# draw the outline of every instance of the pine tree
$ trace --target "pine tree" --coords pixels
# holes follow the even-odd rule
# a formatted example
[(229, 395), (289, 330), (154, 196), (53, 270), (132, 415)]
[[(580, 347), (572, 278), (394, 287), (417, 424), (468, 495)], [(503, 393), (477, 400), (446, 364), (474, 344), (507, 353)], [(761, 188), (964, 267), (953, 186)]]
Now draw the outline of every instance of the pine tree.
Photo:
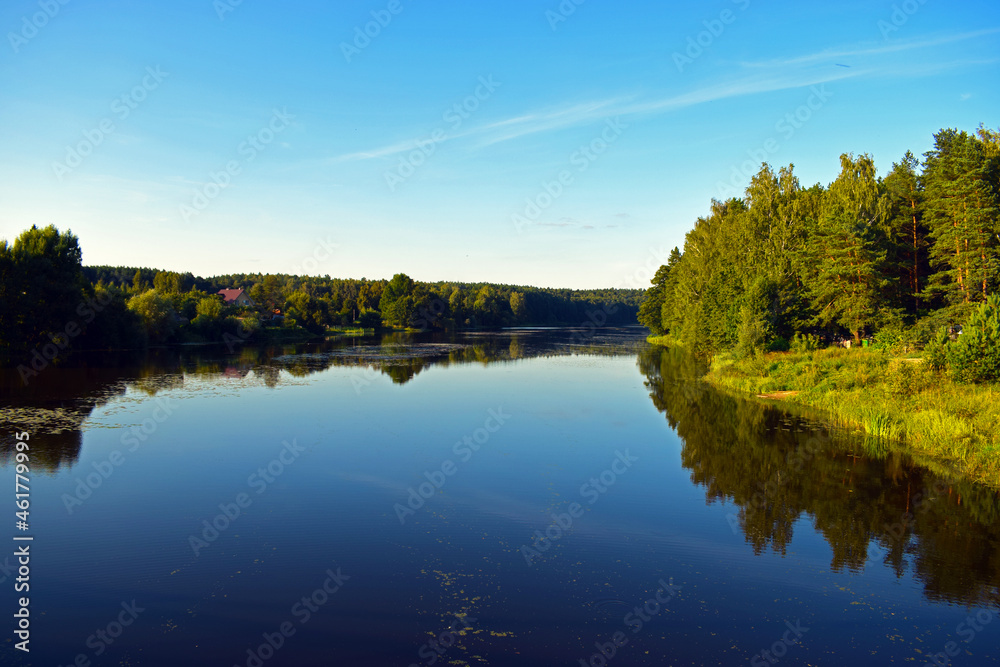
[(971, 304), (984, 301), (995, 286), (1000, 258), (998, 246), (997, 196), (995, 178), (991, 178), (995, 162), (987, 156), (987, 149), (983, 142), (963, 132), (943, 130), (935, 134), (935, 149), (926, 154), (923, 178), (927, 195), (926, 220), (933, 243), (930, 250), (931, 261), (937, 271), (931, 278), (927, 294), (940, 297), (944, 305), (966, 312)]
[(883, 227), (887, 214), (886, 199), (877, 182), (874, 164), (870, 156), (864, 154), (856, 159), (845, 153), (841, 158), (842, 171), (827, 192), (823, 213), (807, 245), (804, 265), (809, 267), (806, 283), (813, 305), (818, 312), (815, 320), (822, 325), (837, 324), (849, 330), (859, 343), (863, 329), (875, 323), (884, 300), (883, 293), (886, 282), (883, 273), (886, 254)]
[(907, 308), (912, 315), (918, 315), (921, 306), (920, 293), (929, 270), (927, 255), (927, 231), (923, 222), (924, 194), (919, 182), (917, 170), (919, 163), (911, 152), (907, 151), (902, 160), (893, 164), (892, 172), (883, 180), (888, 198), (889, 214), (888, 224), (890, 247), (889, 263), (893, 265), (897, 280), (895, 291), (899, 305)]

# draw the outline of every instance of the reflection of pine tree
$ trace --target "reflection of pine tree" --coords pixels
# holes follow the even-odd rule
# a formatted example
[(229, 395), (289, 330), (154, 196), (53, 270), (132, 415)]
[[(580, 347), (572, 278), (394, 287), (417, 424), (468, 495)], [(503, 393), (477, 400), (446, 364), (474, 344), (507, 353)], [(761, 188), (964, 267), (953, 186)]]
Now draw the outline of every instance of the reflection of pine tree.
[(959, 604), (1000, 604), (1000, 500), (995, 491), (970, 484), (951, 484), (895, 453), (881, 458), (862, 455), (862, 442), (814, 431), (813, 422), (753, 401), (739, 399), (703, 386), (696, 401), (683, 388), (683, 378), (698, 378), (697, 362), (677, 351), (654, 347), (639, 354), (638, 363), (653, 402), (682, 439), (681, 464), (690, 471), (692, 481), (704, 487), (707, 502), (736, 503), (739, 524), (749, 545), (759, 554), (768, 549), (784, 554), (792, 539), (793, 524), (806, 514), (831, 546), (831, 570), (859, 570), (883, 562), (901, 578), (909, 571), (923, 585), (927, 598)]

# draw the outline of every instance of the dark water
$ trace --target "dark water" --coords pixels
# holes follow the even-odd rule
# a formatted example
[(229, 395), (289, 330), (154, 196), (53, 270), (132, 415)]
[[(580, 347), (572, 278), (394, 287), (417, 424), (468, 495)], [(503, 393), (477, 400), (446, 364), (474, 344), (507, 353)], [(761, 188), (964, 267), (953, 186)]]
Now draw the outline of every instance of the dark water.
[[(47, 370), (25, 388), (8, 372), (0, 402), (0, 440), (10, 513), (0, 572), (6, 621), (2, 665), (444, 665), (991, 664), (1000, 659), (1000, 503), (998, 492), (958, 481), (845, 434), (826, 430), (814, 415), (792, 414), (717, 393), (695, 382), (700, 370), (685, 356), (645, 346), (639, 330), (524, 330), (494, 334), (363, 339), (226, 353), (209, 349), (155, 351), (140, 359), (91, 357), (73, 366)], [(30, 535), (30, 655), (14, 650), (14, 627), (15, 535)], [(30, 531), (14, 529), (15, 432), (30, 432)]]

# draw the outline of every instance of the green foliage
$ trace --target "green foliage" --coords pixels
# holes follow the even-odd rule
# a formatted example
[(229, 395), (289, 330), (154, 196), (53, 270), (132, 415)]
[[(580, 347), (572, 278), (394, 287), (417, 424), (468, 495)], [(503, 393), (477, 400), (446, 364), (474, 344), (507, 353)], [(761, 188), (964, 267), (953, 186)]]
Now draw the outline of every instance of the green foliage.
[(218, 319), (221, 315), (223, 307), (221, 299), (215, 296), (201, 298), (197, 303), (196, 312), (198, 316), (203, 316), (211, 320)]
[(396, 274), (383, 289), (380, 301), (380, 309), (383, 318), (390, 326), (409, 327), (416, 314), (415, 302), (413, 296), (416, 286), (414, 281), (408, 276), (404, 274)]
[(154, 289), (150, 289), (137, 296), (132, 297), (127, 303), (128, 309), (138, 316), (149, 340), (153, 342), (165, 342), (170, 339), (177, 326), (176, 313), (169, 298), (161, 294)]
[[(954, 130), (941, 130), (922, 164), (908, 151), (884, 179), (878, 178), (870, 155), (841, 154), (839, 175), (828, 187), (801, 188), (790, 165), (776, 172), (766, 163), (751, 179), (742, 198), (711, 202), (710, 214), (695, 221), (675, 262), (660, 268), (640, 310), (640, 323), (695, 352), (710, 355), (732, 350), (743, 359), (763, 350), (782, 349), (782, 338), (795, 350), (794, 335), (808, 331), (828, 340), (850, 335), (856, 344), (872, 333), (876, 349), (897, 354), (928, 342), (940, 326), (965, 322), (976, 305), (1000, 288), (1000, 133), (980, 127), (978, 136)], [(660, 303), (659, 323), (653, 312)]]
[(886, 282), (883, 272), (886, 253), (881, 227), (887, 216), (886, 201), (875, 176), (873, 159), (866, 155), (856, 158), (846, 154), (841, 156), (841, 173), (828, 190), (819, 224), (813, 229), (811, 242), (803, 249), (803, 258), (807, 268), (808, 294), (817, 313), (816, 322), (822, 325), (839, 325), (859, 337), (862, 330), (873, 324), (880, 308), (884, 305), (882, 297)]
[(976, 309), (965, 325), (958, 341), (949, 347), (949, 359), (953, 374), (961, 382), (994, 382), (1000, 380), (1000, 296), (994, 294)]
[(317, 336), (325, 332), (329, 319), (328, 302), (320, 298), (315, 298), (306, 291), (301, 289), (290, 294), (285, 303), (285, 309), (290, 324), (300, 326)]
[(365, 329), (379, 329), (382, 325), (382, 318), (381, 313), (375, 310), (364, 310), (360, 313), (358, 321), (360, 326)]
[(936, 334), (924, 348), (923, 353), (923, 358), (928, 367), (936, 371), (942, 371), (946, 369), (948, 365), (948, 345), (950, 341), (947, 327), (941, 327)]
[(25, 231), (10, 246), (4, 241), (0, 241), (0, 351), (23, 351), (50, 341), (49, 335), (65, 335), (66, 326), (72, 323), (83, 324), (77, 310), (93, 292), (92, 286), (84, 278), (81, 265), (81, 254), (77, 237), (70, 232), (61, 233), (54, 225), (39, 229), (36, 225)]
[(997, 217), (999, 183), (996, 157), (991, 155), (989, 144), (971, 134), (950, 129), (935, 133), (935, 148), (926, 154), (926, 163), (922, 179), (927, 197), (926, 218), (932, 243), (929, 250), (932, 265), (937, 270), (931, 277), (924, 295), (943, 306), (982, 301), (997, 287), (997, 273), (1000, 262), (1000, 224)]
[[(639, 309), (638, 320), (642, 325), (650, 329), (653, 335), (659, 335), (663, 333), (662, 311), (671, 267), (667, 265), (661, 265), (651, 280), (652, 286), (646, 291), (645, 298)], [(680, 253), (675, 247), (674, 252)]]
[(761, 352), (766, 345), (769, 332), (762, 321), (755, 319), (749, 318), (743, 320), (740, 325), (738, 333), (738, 341), (735, 350), (736, 355), (741, 358), (745, 358)]
[(904, 440), (915, 450), (959, 466), (974, 478), (995, 483), (1000, 473), (1000, 433), (996, 428), (1000, 415), (1000, 407), (994, 387), (970, 384), (957, 384), (947, 376), (933, 370), (926, 361), (893, 359), (879, 351), (830, 348), (813, 352), (759, 355), (741, 360), (725, 355), (717, 357), (707, 378), (711, 384), (745, 392), (764, 393), (786, 390), (799, 392), (785, 399), (830, 411), (830, 421), (860, 430), (879, 439)]
[(767, 276), (760, 276), (750, 287), (745, 294), (739, 312), (739, 326), (737, 335), (736, 354), (740, 357), (746, 357), (769, 348), (774, 340), (773, 328), (776, 317), (776, 306), (778, 298), (778, 285)]
[(819, 339), (812, 334), (808, 334), (795, 333), (790, 342), (789, 347), (790, 351), (796, 354), (802, 354), (817, 350), (819, 346)]
[(79, 349), (124, 349), (145, 347), (147, 340), (147, 335), (141, 319), (138, 315), (127, 307), (128, 293), (118, 286), (98, 284), (94, 290), (94, 303), (101, 307), (92, 309), (93, 313), (83, 310), (86, 329), (79, 342)]
[(925, 363), (918, 360), (899, 360), (890, 365), (885, 380), (886, 389), (889, 394), (902, 398), (909, 397), (926, 389), (932, 380), (924, 368)]
[(871, 345), (874, 349), (886, 352), (893, 353), (901, 352), (906, 340), (904, 332), (900, 328), (892, 327), (879, 330), (873, 337)]

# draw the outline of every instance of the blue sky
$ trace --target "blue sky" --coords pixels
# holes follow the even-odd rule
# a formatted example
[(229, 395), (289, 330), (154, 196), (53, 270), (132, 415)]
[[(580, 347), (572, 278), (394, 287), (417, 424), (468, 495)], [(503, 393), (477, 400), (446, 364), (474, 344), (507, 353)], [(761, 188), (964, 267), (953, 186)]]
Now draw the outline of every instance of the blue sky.
[(794, 167), (804, 186), (835, 179), (841, 152), (871, 153), (883, 175), (908, 149), (920, 156), (938, 129), (1000, 125), (1000, 6), (995, 2), (770, 2), (729, 0), (695, 3), (549, 0), (266, 2), (262, 0), (174, 0), (167, 2), (75, 0), (7, 0), (0, 9), (0, 237), (11, 239), (31, 224), (55, 224), (80, 236), (85, 264), (139, 265), (210, 275), (245, 271), (384, 278), (402, 271), (419, 280), (484, 281), (557, 287), (645, 287), (649, 275), (716, 197), (739, 194), (761, 160)]

